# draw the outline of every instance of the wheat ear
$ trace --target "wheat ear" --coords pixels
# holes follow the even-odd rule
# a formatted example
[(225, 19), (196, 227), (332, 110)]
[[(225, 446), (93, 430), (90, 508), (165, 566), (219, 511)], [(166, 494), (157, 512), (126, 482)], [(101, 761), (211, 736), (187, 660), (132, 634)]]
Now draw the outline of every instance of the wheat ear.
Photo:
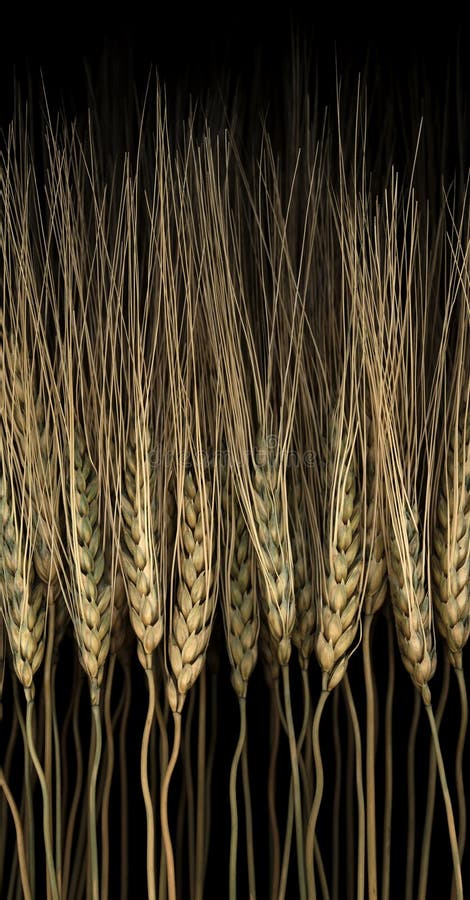
[(10, 644), (15, 672), (24, 689), (27, 701), (33, 700), (35, 694), (34, 677), (41, 664), (45, 649), (45, 632), (46, 614), (45, 589), (41, 582), (33, 584), (33, 570), (30, 560), (29, 548), (25, 546), (24, 538), (18, 528), (12, 493), (6, 475), (0, 471), (0, 510), (1, 514), (0, 555), (0, 584), (2, 595), (2, 609)]
[(125, 450), (124, 488), (121, 500), (122, 512), (122, 564), (129, 604), (129, 614), (131, 623), (138, 640), (138, 650), (139, 660), (145, 669), (151, 670), (153, 655), (163, 636), (163, 619), (159, 586), (156, 569), (155, 480), (151, 465), (151, 440), (148, 428), (140, 427), (135, 421), (128, 433)]
[(448, 444), (440, 476), (433, 536), (432, 572), (434, 587), (433, 598), (437, 626), (444, 640), (452, 665), (457, 669), (462, 669), (462, 652), (470, 633), (470, 418), (467, 407), (463, 404), (459, 413), (450, 424)]
[[(267, 621), (275, 644), (279, 665), (284, 666), (288, 664), (291, 653), (291, 636), (295, 621), (295, 609), (290, 548), (285, 508), (283, 507), (280, 481), (280, 468), (276, 453), (277, 443), (274, 438), (267, 438), (259, 434), (257, 439), (253, 481), (254, 486), (253, 501), (258, 540), (258, 563), (262, 593), (266, 605)], [(270, 441), (274, 443), (272, 448)]]
[(73, 618), (81, 663), (88, 677), (92, 707), (98, 707), (105, 663), (109, 652), (112, 616), (111, 589), (105, 576), (105, 561), (102, 545), (102, 535), (99, 519), (98, 479), (87, 449), (85, 436), (77, 421), (73, 430), (73, 455), (69, 469), (69, 490), (67, 498), (67, 513), (69, 521), (69, 538), (73, 561), (75, 597), (72, 608)]
[(232, 666), (231, 679), (235, 692), (240, 699), (246, 699), (248, 683), (257, 661), (257, 646), (259, 627), (259, 611), (253, 581), (253, 551), (250, 536), (240, 507), (233, 493), (233, 485), (224, 488), (222, 501), (227, 518), (228, 530), (226, 542), (228, 548), (227, 563), (229, 570), (226, 588), (226, 594), (229, 601), (225, 608), (229, 658)]
[(419, 529), (419, 519), (416, 507), (412, 509), (406, 507), (403, 513), (403, 529), (399, 540), (392, 528), (390, 544), (390, 567), (389, 574), (392, 604), (400, 653), (404, 664), (415, 685), (422, 695), (426, 706), (432, 701), (428, 683), (436, 669), (436, 657), (432, 624), (432, 609), (425, 585), (422, 540)]
[(172, 613), (171, 629), (168, 640), (168, 657), (170, 665), (170, 677), (168, 681), (168, 695), (170, 706), (173, 712), (181, 713), (186, 695), (195, 682), (204, 664), (215, 608), (215, 598), (211, 589), (214, 575), (211, 565), (211, 511), (208, 504), (209, 485), (198, 486), (192, 472), (188, 471), (184, 477), (182, 519), (179, 539), (180, 575), (175, 604)]
[(324, 550), (325, 575), (320, 608), (315, 646), (317, 658), (323, 673), (323, 689), (330, 692), (340, 682), (347, 668), (349, 658), (357, 632), (359, 622), (360, 600), (359, 586), (363, 568), (361, 527), (361, 507), (358, 480), (354, 459), (342, 459), (338, 467), (338, 481), (334, 492), (335, 502), (332, 508), (336, 520), (329, 523), (328, 536)]

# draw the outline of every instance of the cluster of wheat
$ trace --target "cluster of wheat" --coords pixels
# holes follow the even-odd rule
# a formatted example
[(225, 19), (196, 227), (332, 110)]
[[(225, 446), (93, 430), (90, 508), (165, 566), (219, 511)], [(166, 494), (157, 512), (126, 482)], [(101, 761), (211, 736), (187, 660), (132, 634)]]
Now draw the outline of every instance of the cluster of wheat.
[[(463, 170), (437, 203), (429, 202), (417, 144), (409, 171), (399, 177), (382, 147), (370, 158), (365, 91), (337, 98), (337, 116), (323, 115), (301, 80), (293, 78), (288, 123), (280, 132), (260, 117), (247, 147), (241, 104), (207, 100), (197, 110), (168, 102), (155, 78), (142, 111), (137, 104), (121, 125), (95, 97), (86, 122), (43, 114), (41, 159), (34, 150), (28, 115), (18, 111), (5, 136), (0, 159), (0, 788), (0, 894), (5, 897), (199, 899), (204, 896), (338, 898), (430, 897), (431, 845), (440, 840), (439, 874), (456, 900), (461, 900), (466, 821), (463, 757), (467, 720), (464, 650), (470, 631), (470, 212)], [(435, 713), (431, 693), (434, 675), (441, 691)], [(458, 705), (448, 674), (455, 671)]]

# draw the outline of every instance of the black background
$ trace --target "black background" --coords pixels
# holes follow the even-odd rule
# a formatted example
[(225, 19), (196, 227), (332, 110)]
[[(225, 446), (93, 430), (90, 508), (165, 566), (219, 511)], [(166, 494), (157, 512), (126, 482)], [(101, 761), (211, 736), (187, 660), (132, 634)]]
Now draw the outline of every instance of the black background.
[(79, 110), (86, 100), (85, 60), (96, 76), (103, 51), (112, 49), (115, 71), (127, 72), (130, 57), (133, 61), (133, 73), (139, 85), (144, 87), (151, 66), (156, 66), (162, 81), (169, 87), (183, 80), (195, 95), (230, 70), (233, 78), (241, 78), (245, 90), (250, 90), (255, 72), (261, 71), (265, 100), (275, 102), (281, 70), (290, 50), (292, 31), (306, 41), (318, 66), (317, 79), (325, 101), (333, 97), (335, 64), (341, 73), (364, 73), (366, 62), (371, 89), (379, 80), (387, 91), (392, 85), (401, 87), (405, 104), (412, 73), (420, 72), (421, 89), (426, 84), (439, 94), (460, 48), (462, 63), (460, 68), (465, 87), (469, 82), (468, 45), (459, 15), (448, 4), (439, 16), (426, 8), (375, 5), (363, 8), (356, 4), (248, 4), (183, 4), (175, 2), (138, 4), (130, 2), (122, 6), (94, 4), (19, 4), (9, 6), (1, 27), (0, 78), (3, 122), (7, 121), (11, 109), (13, 77), (24, 83), (27, 73), (35, 85), (43, 75), (49, 99), (62, 99)]

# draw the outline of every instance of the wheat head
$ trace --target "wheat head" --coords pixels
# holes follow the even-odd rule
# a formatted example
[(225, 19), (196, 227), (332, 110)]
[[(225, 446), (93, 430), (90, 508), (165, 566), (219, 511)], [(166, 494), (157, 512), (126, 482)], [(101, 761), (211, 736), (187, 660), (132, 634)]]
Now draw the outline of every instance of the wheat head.
[(178, 541), (180, 574), (168, 638), (168, 657), (169, 663), (168, 696), (171, 709), (175, 712), (181, 712), (186, 695), (197, 679), (203, 667), (210, 636), (215, 606), (215, 596), (213, 591), (214, 573), (212, 568), (211, 523), (212, 512), (208, 502), (210, 486), (199, 484), (190, 469), (184, 476), (182, 518)]
[(98, 479), (88, 452), (84, 434), (77, 421), (74, 426), (74, 451), (69, 473), (69, 489), (67, 497), (68, 532), (73, 563), (75, 596), (73, 602), (73, 618), (81, 663), (89, 678), (92, 705), (98, 705), (105, 664), (109, 652), (112, 612), (111, 589), (105, 576), (105, 561), (102, 545), (102, 535), (98, 514)]
[(463, 404), (456, 422), (451, 423), (447, 450), (445, 454), (440, 478), (433, 535), (432, 572), (434, 587), (433, 600), (437, 626), (445, 642), (451, 663), (456, 668), (462, 668), (462, 653), (470, 635), (470, 420), (467, 407)]
[(257, 650), (259, 627), (259, 612), (253, 575), (254, 556), (250, 536), (239, 504), (234, 493), (233, 483), (229, 472), (226, 476), (222, 499), (227, 529), (225, 542), (227, 549), (227, 570), (225, 616), (229, 655), (232, 667), (231, 676), (232, 685), (238, 697), (244, 699), (247, 695), (248, 682), (257, 662)]
[(279, 664), (283, 666), (288, 664), (291, 653), (291, 636), (295, 623), (295, 604), (293, 590), (292, 566), (285, 504), (283, 504), (281, 486), (279, 482), (280, 467), (276, 449), (270, 446), (269, 440), (259, 434), (257, 438), (253, 482), (254, 487), (253, 496), (254, 511), (257, 530), (257, 548), (261, 593), (265, 605), (267, 621), (275, 642)]
[(130, 428), (125, 450), (124, 490), (121, 498), (122, 516), (122, 546), (121, 561), (129, 604), (130, 621), (138, 640), (138, 656), (143, 667), (151, 670), (153, 655), (161, 640), (164, 626), (159, 585), (156, 568), (156, 554), (158, 539), (156, 532), (155, 497), (155, 487), (150, 454), (150, 431), (134, 422)]
[(358, 629), (360, 608), (360, 583), (363, 567), (361, 523), (361, 495), (359, 489), (356, 465), (353, 455), (349, 458), (342, 453), (338, 463), (337, 479), (330, 478), (332, 501), (329, 505), (324, 552), (324, 574), (315, 646), (316, 655), (324, 676), (325, 689), (331, 691), (340, 682), (346, 671), (349, 658)]
[(390, 562), (389, 575), (392, 603), (399, 648), (403, 662), (415, 685), (421, 693), (426, 706), (430, 703), (431, 697), (428, 683), (435, 671), (436, 661), (431, 604), (425, 585), (424, 559), (418, 512), (415, 506), (413, 509), (404, 509), (404, 536), (398, 539), (392, 528), (390, 543)]

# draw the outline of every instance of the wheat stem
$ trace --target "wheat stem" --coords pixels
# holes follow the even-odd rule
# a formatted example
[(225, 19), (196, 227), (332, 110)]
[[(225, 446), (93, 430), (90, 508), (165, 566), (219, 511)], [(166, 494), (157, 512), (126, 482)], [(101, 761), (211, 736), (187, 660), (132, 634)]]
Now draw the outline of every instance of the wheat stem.
[(373, 615), (365, 615), (363, 633), (363, 661), (366, 696), (366, 712), (367, 716), (366, 739), (366, 780), (367, 802), (367, 863), (369, 900), (377, 900), (378, 895), (377, 878), (377, 849), (376, 826), (375, 775), (375, 731), (374, 708), (373, 675), (372, 671), (370, 639)]
[(8, 892), (6, 896), (6, 900), (16, 900), (16, 896), (18, 892), (18, 883), (17, 879), (18, 865), (18, 851), (15, 845), (13, 852), (13, 856), (11, 862), (9, 877)]
[(145, 668), (148, 687), (148, 705), (141, 746), (140, 772), (142, 791), (145, 806), (147, 827), (147, 851), (146, 855), (147, 877), (147, 888), (149, 900), (156, 900), (155, 852), (155, 827), (153, 809), (148, 777), (148, 755), (150, 736), (155, 713), (155, 682), (152, 668)]
[[(417, 898), (421, 900), (426, 900), (430, 853), (436, 789), (437, 761), (433, 743), (431, 743), (429, 758), (427, 794), (427, 799), (421, 850), (421, 857)], [(450, 665), (447, 654), (444, 659), (444, 665), (443, 676), (439, 700), (435, 716), (436, 728), (439, 730), (442, 719), (447, 702), (450, 682)]]
[(335, 774), (332, 810), (332, 900), (338, 900), (339, 894), (340, 841), (340, 814), (341, 798), (342, 776), (342, 745), (339, 724), (339, 707), (340, 691), (334, 691), (333, 696), (332, 727), (335, 765), (334, 770)]
[(385, 721), (384, 736), (386, 750), (385, 755), (385, 769), (383, 839), (382, 884), (382, 900), (388, 900), (390, 891), (390, 868), (393, 798), (393, 705), (395, 681), (395, 662), (393, 624), (391, 616), (387, 614), (388, 656), (388, 678), (384, 717)]
[[(163, 712), (158, 693), (156, 691), (155, 702), (155, 709), (156, 717), (160, 738), (160, 781), (161, 783), (162, 774), (166, 769), (168, 762), (169, 749), (166, 719)], [(158, 893), (160, 900), (164, 900), (166, 893), (166, 859), (163, 844), (161, 844), (160, 851), (159, 882)]]
[[(49, 804), (49, 815), (52, 833), (54, 833), (54, 821), (52, 813), (52, 795), (53, 791), (52, 778), (52, 706), (51, 685), (52, 663), (54, 646), (55, 624), (55, 609), (54, 602), (50, 602), (48, 610), (48, 630), (44, 666), (43, 684), (44, 700), (44, 727), (45, 731), (44, 746), (44, 770), (46, 782), (48, 788)], [(47, 896), (49, 900), (50, 896), (50, 886), (48, 883), (47, 888)], [(58, 877), (58, 888), (60, 883)]]
[(188, 857), (189, 889), (190, 897), (194, 900), (195, 884), (195, 809), (193, 776), (191, 762), (191, 742), (192, 728), (197, 692), (191, 691), (189, 697), (184, 724), (184, 734), (182, 744), (182, 756), (184, 771), (184, 788), (181, 792), (178, 816), (181, 827), (177, 830), (177, 870), (182, 871), (181, 865), (183, 846), (184, 817), (182, 811), (186, 807), (186, 815), (188, 835)]
[(195, 868), (195, 881), (196, 887), (195, 900), (202, 900), (203, 894), (204, 880), (203, 876), (204, 868), (205, 838), (206, 840), (205, 825), (206, 789), (206, 728), (207, 706), (207, 690), (206, 667), (204, 666), (201, 672), (199, 680), (199, 706), (197, 752), (197, 789), (196, 812), (196, 845)]
[(54, 753), (55, 763), (55, 818), (56, 822), (55, 845), (55, 857), (58, 887), (60, 896), (62, 893), (62, 821), (64, 797), (62, 791), (62, 780), (61, 751), (58, 718), (57, 718), (56, 695), (55, 679), (56, 673), (56, 666), (53, 662), (51, 681), (52, 728), (53, 732)]
[(104, 715), (106, 742), (106, 765), (101, 814), (101, 900), (107, 900), (109, 891), (109, 810), (111, 786), (114, 764), (114, 740), (111, 710), (111, 698), (116, 659), (116, 653), (110, 656), (104, 695)]
[(455, 668), (454, 670), (458, 683), (461, 706), (461, 715), (456, 754), (455, 768), (456, 776), (456, 791), (458, 800), (459, 822), (458, 841), (460, 862), (463, 858), (466, 839), (466, 812), (465, 791), (463, 771), (464, 751), (465, 742), (468, 724), (468, 701), (466, 685), (463, 670)]
[(207, 834), (205, 845), (204, 874), (206, 872), (209, 849), (209, 842), (211, 827), (211, 803), (210, 803), (212, 779), (213, 774), (217, 740), (217, 710), (218, 694), (217, 689), (218, 679), (218, 675), (217, 671), (213, 671), (211, 675), (211, 733), (208, 753), (207, 770), (207, 783), (208, 787), (207, 794), (206, 825)]
[(181, 742), (181, 714), (175, 711), (173, 712), (174, 726), (174, 735), (172, 752), (163, 779), (161, 789), (160, 807), (162, 838), (164, 843), (167, 864), (168, 880), (168, 900), (176, 900), (176, 883), (173, 850), (169, 826), (168, 813), (168, 801), (170, 781), (178, 758)]
[[(152, 810), (156, 810), (158, 806), (159, 781), (161, 780), (161, 769), (159, 765), (159, 749), (157, 744), (158, 732), (158, 726), (156, 716), (156, 709), (157, 687), (155, 683), (155, 713), (152, 722), (150, 734), (148, 754), (150, 766), (150, 774), (149, 779), (151, 798)], [(152, 675), (155, 682), (155, 671), (152, 665)]]
[(43, 797), (43, 832), (47, 871), (50, 883), (53, 900), (59, 900), (58, 890), (52, 849), (51, 836), (51, 826), (49, 812), (49, 799), (47, 785), (45, 779), (44, 773), (35, 749), (32, 730), (32, 720), (34, 708), (34, 700), (28, 700), (26, 710), (26, 731), (28, 746), (32, 761), (40, 783)]
[(94, 736), (94, 751), (92, 764), (90, 774), (88, 799), (90, 871), (92, 900), (99, 900), (99, 885), (98, 849), (97, 832), (96, 805), (96, 789), (97, 779), (101, 756), (102, 746), (102, 731), (100, 711), (100, 707), (96, 704), (92, 704), (92, 725)]
[(271, 896), (272, 900), (276, 900), (279, 890), (280, 868), (280, 839), (276, 808), (275, 788), (276, 784), (276, 775), (280, 735), (280, 722), (279, 707), (273, 692), (271, 692), (270, 715), (270, 754), (268, 770), (268, 810), (270, 826), (270, 840), (271, 862), (270, 866), (272, 891)]
[(407, 761), (407, 793), (408, 799), (407, 832), (406, 872), (405, 881), (405, 900), (413, 900), (413, 876), (416, 835), (416, 782), (415, 775), (416, 753), (416, 741), (421, 709), (421, 696), (418, 690), (414, 690), (414, 705), (408, 740)]
[(437, 728), (431, 705), (425, 704), (426, 712), (428, 716), (435, 750), (437, 763), (446, 811), (453, 866), (456, 892), (456, 900), (463, 900), (464, 896), (463, 891), (462, 875), (460, 863), (458, 843), (453, 812), (447, 781), (444, 763), (441, 750)]
[(303, 694), (303, 719), (297, 743), (297, 750), (305, 800), (306, 808), (309, 808), (311, 804), (311, 798), (312, 786), (308, 777), (304, 758), (302, 752), (306, 739), (311, 711), (310, 690), (307, 668), (301, 668), (301, 674)]
[(34, 895), (36, 888), (35, 832), (32, 777), (32, 758), (30, 754), (27, 735), (25, 719), (20, 706), (19, 687), (17, 680), (13, 679), (13, 686), (16, 716), (22, 733), (24, 753), (24, 800), (27, 822), (27, 828), (25, 836), (29, 878), (31, 889)]
[[(61, 786), (61, 798), (56, 792), (56, 803), (60, 798), (61, 808), (61, 851), (60, 855), (61, 863), (61, 886), (63, 890), (64, 882), (65, 843), (69, 804), (69, 739), (76, 702), (70, 702), (68, 706), (62, 725), (60, 736), (60, 747), (57, 755)], [(83, 671), (80, 666), (74, 665), (73, 670), (72, 695), (75, 699), (80, 680), (80, 676), (79, 669)], [(57, 731), (58, 729), (57, 714), (57, 710), (55, 716)], [(78, 769), (74, 774), (78, 777)]]
[(229, 781), (229, 794), (231, 818), (230, 852), (229, 859), (229, 896), (230, 900), (237, 900), (237, 859), (238, 837), (238, 809), (236, 791), (236, 786), (238, 769), (246, 736), (246, 702), (244, 698), (239, 698), (240, 720), (240, 727), (238, 740), (235, 749), (231, 765)]
[(31, 890), (28, 874), (25, 851), (24, 838), (21, 820), (16, 804), (6, 781), (3, 770), (0, 766), (0, 788), (3, 792), (11, 812), (15, 827), (16, 833), (16, 843), (21, 880), (24, 898), (24, 900), (32, 900), (33, 896)]
[(121, 894), (121, 900), (126, 900), (129, 888), (128, 879), (128, 789), (127, 766), (127, 737), (129, 716), (132, 696), (130, 669), (129, 661), (127, 659), (123, 665), (124, 681), (123, 691), (124, 697), (124, 703), (120, 728), (119, 745), (120, 791), (121, 851), (120, 874)]
[[(6, 843), (8, 805), (6, 800), (0, 803), (0, 884), (3, 884)], [(19, 724), (18, 716), (14, 715), (10, 730), (8, 742), (6, 749), (3, 771), (5, 780), (8, 784), (8, 780), (11, 768), (11, 763), (18, 734)], [(29, 868), (28, 870), (28, 881), (29, 879)]]
[[(79, 721), (79, 712), (81, 691), (84, 681), (83, 676), (79, 677), (78, 690), (74, 693), (73, 714), (73, 733), (76, 756), (76, 768), (75, 787), (69, 815), (64, 850), (63, 881), (63, 896), (68, 898), (69, 878), (75, 823), (83, 781), (83, 762), (82, 747), (80, 738)], [(78, 857), (78, 846), (75, 844), (75, 861)]]
[(355, 900), (354, 886), (355, 848), (355, 826), (354, 803), (354, 737), (352, 725), (350, 717), (347, 717), (346, 782), (345, 817), (346, 843), (346, 870), (348, 874), (346, 882), (347, 894), (348, 900)]
[(294, 802), (292, 777), (291, 775), (289, 793), (287, 814), (285, 830), (284, 845), (279, 883), (278, 900), (284, 900), (286, 894), (292, 839), (294, 820)]
[[(255, 900), (256, 896), (256, 885), (255, 864), (252, 809), (248, 761), (248, 746), (247, 731), (245, 726), (245, 738), (242, 753), (242, 780), (245, 814), (245, 822), (247, 853), (248, 884), (249, 888), (249, 896), (250, 900)], [(243, 698), (239, 698), (241, 704)]]
[(304, 841), (303, 817), (302, 812), (297, 747), (292, 711), (289, 677), (289, 671), (287, 666), (283, 666), (282, 671), (286, 720), (291, 760), (294, 802), (294, 811), (296, 831), (296, 842), (299, 886), (299, 892), (300, 900), (305, 900), (306, 896)]
[(316, 825), (322, 799), (324, 782), (324, 776), (319, 737), (319, 731), (322, 713), (329, 694), (328, 690), (322, 689), (315, 711), (312, 727), (312, 744), (315, 768), (316, 781), (315, 792), (307, 827), (305, 856), (306, 862), (306, 868), (308, 900), (316, 900), (316, 894), (314, 864), (314, 852)]
[(364, 898), (365, 886), (365, 845), (366, 823), (363, 782), (362, 775), (362, 756), (360, 726), (347, 672), (344, 677), (344, 686), (353, 729), (356, 751), (356, 780), (358, 811), (358, 839), (357, 862), (357, 900)]

